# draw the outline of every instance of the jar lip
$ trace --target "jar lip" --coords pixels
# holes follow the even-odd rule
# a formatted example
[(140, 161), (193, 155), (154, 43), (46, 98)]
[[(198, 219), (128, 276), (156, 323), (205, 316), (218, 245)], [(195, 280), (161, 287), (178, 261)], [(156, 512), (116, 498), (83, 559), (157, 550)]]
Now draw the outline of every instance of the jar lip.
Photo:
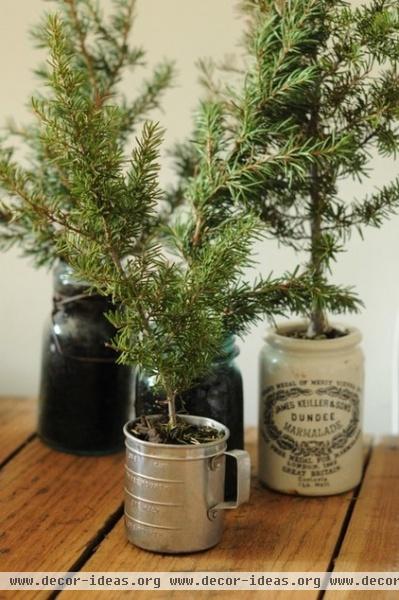
[(53, 270), (53, 274), (54, 288), (62, 294), (68, 295), (72, 295), (77, 291), (89, 290), (90, 285), (86, 282), (77, 278), (76, 277), (74, 270), (68, 263), (61, 259), (58, 259)]
[(240, 354), (240, 350), (238, 345), (236, 342), (236, 337), (233, 333), (229, 333), (226, 337), (222, 345), (221, 354), (215, 357), (214, 363), (216, 364), (226, 362), (233, 360)]
[(302, 352), (320, 352), (332, 350), (339, 350), (358, 345), (362, 339), (362, 334), (358, 328), (338, 323), (333, 324), (334, 328), (341, 329), (345, 329), (348, 333), (342, 337), (330, 339), (313, 340), (289, 337), (283, 334), (293, 331), (306, 329), (308, 322), (305, 320), (293, 320), (279, 324), (275, 327), (268, 330), (264, 339), (272, 346), (288, 350), (296, 350)]

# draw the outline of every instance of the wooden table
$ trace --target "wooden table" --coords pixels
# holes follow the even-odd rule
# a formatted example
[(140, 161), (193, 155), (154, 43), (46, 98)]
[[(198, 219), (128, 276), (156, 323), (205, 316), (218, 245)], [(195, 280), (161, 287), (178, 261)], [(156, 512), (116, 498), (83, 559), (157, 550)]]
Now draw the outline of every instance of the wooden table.
[[(254, 476), (251, 503), (226, 515), (226, 529), (222, 542), (211, 551), (183, 556), (167, 556), (148, 553), (129, 545), (124, 534), (123, 511), (123, 454), (98, 458), (78, 457), (53, 451), (41, 443), (34, 433), (35, 421), (34, 402), (23, 398), (1, 398), (0, 405), (1, 518), (0, 547), (1, 571), (264, 571), (399, 571), (399, 443), (397, 438), (385, 438), (371, 448), (367, 456), (365, 472), (361, 485), (355, 491), (327, 498), (310, 498), (280, 495), (262, 488)], [(398, 598), (398, 592), (311, 592), (250, 591), (236, 593), (243, 597), (291, 598), (300, 594), (305, 600), (324, 597), (328, 600), (350, 598)], [(58, 598), (87, 598), (87, 592), (13, 592), (0, 592), (0, 597)], [(188, 598), (187, 592), (135, 592), (135, 598)], [(132, 591), (91, 591), (90, 598), (106, 595), (107, 600), (125, 597)], [(227, 597), (228, 592), (197, 591), (194, 599)], [(248, 446), (253, 452), (255, 431), (248, 431)]]

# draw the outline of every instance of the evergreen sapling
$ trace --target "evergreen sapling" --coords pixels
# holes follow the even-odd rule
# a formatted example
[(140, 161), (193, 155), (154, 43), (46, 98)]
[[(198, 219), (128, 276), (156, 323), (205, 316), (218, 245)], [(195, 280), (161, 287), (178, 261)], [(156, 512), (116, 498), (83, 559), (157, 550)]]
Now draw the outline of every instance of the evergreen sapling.
[[(223, 157), (223, 172), (217, 191), (218, 199), (255, 212), (263, 220), (266, 235), (298, 251), (306, 251), (309, 256), (307, 269), (314, 292), (327, 283), (333, 262), (343, 250), (352, 231), (357, 230), (362, 235), (365, 226), (381, 227), (385, 219), (397, 212), (399, 204), (399, 178), (357, 200), (347, 201), (338, 185), (349, 177), (363, 183), (369, 175), (372, 153), (395, 158), (399, 142), (399, 82), (398, 71), (399, 49), (399, 9), (396, 0), (376, 0), (356, 9), (344, 0), (247, 0), (242, 4), (249, 21), (244, 43), (246, 52), (243, 66), (233, 63), (217, 65), (209, 61), (201, 61), (202, 80), (209, 95), (201, 106), (218, 115), (219, 136), (229, 148)], [(310, 321), (305, 337), (320, 338), (336, 334), (328, 322), (327, 311), (338, 312), (358, 310), (362, 302), (350, 291), (338, 287), (326, 297), (319, 293), (304, 311)], [(198, 168), (198, 152), (189, 144), (181, 144), (174, 152), (181, 179), (170, 195), (171, 205), (180, 203)]]
[[(53, 204), (44, 210), (40, 203), (31, 203), (38, 223), (44, 226), (49, 222), (57, 224), (56, 251), (66, 257), (78, 275), (100, 293), (111, 297), (117, 309), (107, 316), (118, 331), (112, 345), (119, 351), (121, 362), (134, 365), (154, 377), (158, 388), (164, 393), (168, 408), (168, 421), (152, 439), (192, 443), (192, 436), (177, 426), (176, 397), (191, 388), (209, 369), (229, 333), (243, 334), (251, 324), (266, 315), (284, 314), (288, 311), (297, 312), (315, 296), (314, 290), (309, 292), (309, 276), (259, 279), (253, 285), (246, 280), (245, 271), (252, 263), (252, 243), (260, 237), (261, 222), (251, 213), (244, 214), (218, 196), (228, 167), (223, 160), (223, 141), (219, 136), (218, 113), (205, 107), (197, 128), (195, 146), (200, 159), (187, 193), (188, 210), (160, 233), (158, 208), (163, 195), (158, 182), (159, 154), (162, 132), (156, 123), (145, 122), (129, 160), (125, 155), (120, 136), (121, 107), (105, 103), (98, 103), (95, 94), (81, 94), (82, 73), (76, 66), (65, 26), (57, 16), (50, 16), (45, 27), (50, 56), (49, 82), (52, 91), (45, 99), (33, 101), (40, 125), (40, 139), (51, 154), (53, 168), (62, 170), (72, 197), (77, 200), (66, 213), (62, 203)], [(321, 287), (315, 293), (327, 298), (336, 287)], [(239, 174), (233, 173), (230, 181), (233, 187)]]
[[(112, 0), (112, 13), (106, 18), (95, 0), (51, 0), (56, 6), (65, 28), (65, 49), (77, 75), (74, 99), (77, 104), (87, 98), (92, 98), (97, 107), (118, 104), (118, 121), (114, 120), (115, 134), (121, 145), (125, 144), (149, 112), (160, 107), (160, 102), (164, 92), (171, 84), (174, 76), (172, 63), (165, 61), (156, 66), (151, 75), (140, 82), (141, 89), (133, 100), (120, 93), (119, 86), (128, 70), (136, 70), (145, 66), (145, 51), (140, 47), (132, 46), (130, 41), (135, 10), (136, 0)], [(20, 246), (24, 254), (31, 256), (37, 266), (45, 265), (50, 266), (57, 257), (56, 242), (60, 228), (64, 227), (70, 210), (74, 210), (80, 199), (73, 196), (66, 176), (61, 165), (53, 161), (52, 150), (41, 133), (37, 118), (30, 124), (22, 128), (11, 122), (3, 135), (0, 150), (0, 189), (3, 193), (0, 199), (0, 248), (5, 250), (14, 245)], [(32, 104), (34, 118), (52, 83), (51, 65), (44, 63), (35, 70), (44, 93), (38, 94)], [(36, 46), (43, 49), (47, 46), (47, 16), (31, 31)], [(23, 159), (15, 158), (22, 151)], [(57, 220), (53, 219), (57, 211)]]

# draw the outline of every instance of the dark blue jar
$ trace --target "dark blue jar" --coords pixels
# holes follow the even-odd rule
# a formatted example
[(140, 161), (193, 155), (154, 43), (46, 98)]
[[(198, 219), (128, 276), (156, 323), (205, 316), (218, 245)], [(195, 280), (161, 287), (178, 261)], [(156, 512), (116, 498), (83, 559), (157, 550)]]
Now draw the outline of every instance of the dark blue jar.
[(116, 452), (124, 447), (123, 427), (131, 415), (132, 370), (116, 363), (117, 355), (107, 344), (115, 334), (115, 330), (103, 314), (113, 307), (107, 298), (87, 293), (87, 285), (76, 279), (72, 269), (61, 261), (54, 271), (54, 294), (53, 311), (45, 332), (43, 343), (41, 381), (40, 385), (38, 434), (45, 443), (58, 450), (70, 453), (88, 455), (98, 455)]

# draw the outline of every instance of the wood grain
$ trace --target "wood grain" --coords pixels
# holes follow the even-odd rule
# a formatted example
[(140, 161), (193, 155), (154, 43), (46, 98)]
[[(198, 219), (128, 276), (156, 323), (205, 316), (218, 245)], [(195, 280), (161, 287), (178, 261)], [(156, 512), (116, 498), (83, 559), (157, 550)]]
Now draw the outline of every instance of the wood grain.
[[(96, 458), (79, 457), (56, 452), (48, 448), (36, 439), (15, 456), (1, 471), (0, 513), (2, 517), (0, 543), (1, 571), (68, 571), (88, 549), (106, 523), (121, 506), (123, 485), (123, 454)], [(41, 597), (48, 597), (49, 592), (41, 592)]]
[[(334, 566), (334, 571), (399, 571), (399, 443), (398, 438), (386, 437), (374, 448), (372, 456), (338, 557)], [(355, 597), (372, 600), (376, 598), (398, 598), (398, 592), (382, 591), (360, 591), (334, 592), (330, 591), (325, 594), (325, 600), (338, 600), (351, 599)]]
[[(250, 503), (235, 511), (227, 511), (225, 533), (221, 543), (216, 547), (206, 552), (181, 556), (172, 556), (153, 554), (134, 547), (126, 540), (123, 520), (119, 521), (92, 557), (84, 566), (83, 571), (157, 571), (162, 572), (195, 571), (324, 571), (328, 568), (346, 514), (353, 496), (352, 492), (328, 498), (308, 498), (278, 494), (263, 488), (254, 478)], [(289, 598), (300, 595), (307, 599), (318, 598), (318, 592), (287, 592), (245, 591), (236, 593), (241, 599), (256, 597)], [(188, 596), (188, 592), (156, 591), (156, 598), (162, 599)], [(84, 600), (86, 592), (68, 592), (59, 596), (61, 600), (71, 598)], [(107, 600), (124, 597), (130, 592), (107, 591)], [(195, 599), (208, 598), (211, 591), (195, 592)], [(148, 592), (135, 591), (135, 599), (148, 598)], [(212, 598), (225, 598), (227, 591), (212, 592)], [(251, 432), (251, 453), (254, 453), (254, 436)], [(104, 593), (96, 592), (99, 597)]]
[[(254, 476), (250, 503), (226, 514), (226, 529), (221, 544), (207, 552), (182, 556), (157, 555), (140, 550), (127, 542), (120, 512), (123, 484), (123, 454), (98, 458), (77, 457), (53, 451), (32, 438), (35, 422), (34, 403), (21, 398), (0, 399), (0, 432), (1, 440), (0, 461), (12, 456), (1, 472), (0, 512), (3, 518), (0, 533), (0, 570), (20, 570), (67, 571), (73, 569), (87, 571), (171, 572), (182, 571), (326, 571), (338, 550), (334, 571), (399, 570), (399, 521), (396, 516), (399, 493), (399, 439), (386, 438), (373, 452), (358, 498), (352, 492), (327, 498), (309, 498), (281, 495), (261, 487)], [(292, 598), (317, 599), (319, 592), (235, 591), (242, 600), (255, 597), (287, 600)], [(362, 598), (397, 598), (397, 592), (352, 592), (325, 593), (325, 600), (352, 598), (362, 593)], [(32, 592), (0, 592), (0, 598), (50, 598), (50, 591)], [(90, 598), (121, 599), (133, 592), (109, 591), (91, 591)], [(156, 599), (186, 598), (190, 592), (156, 591)], [(195, 598), (226, 598), (228, 592), (195, 592)], [(246, 432), (251, 452), (255, 454), (255, 429)], [(66, 592), (69, 597), (86, 600), (87, 592)], [(148, 598), (151, 594), (134, 590), (136, 599)], [(58, 597), (67, 600), (64, 592)]]
[(27, 441), (34, 432), (36, 423), (35, 406), (33, 399), (28, 399), (21, 397), (0, 397), (0, 438), (1, 442), (0, 449), (0, 465), (19, 447)]

